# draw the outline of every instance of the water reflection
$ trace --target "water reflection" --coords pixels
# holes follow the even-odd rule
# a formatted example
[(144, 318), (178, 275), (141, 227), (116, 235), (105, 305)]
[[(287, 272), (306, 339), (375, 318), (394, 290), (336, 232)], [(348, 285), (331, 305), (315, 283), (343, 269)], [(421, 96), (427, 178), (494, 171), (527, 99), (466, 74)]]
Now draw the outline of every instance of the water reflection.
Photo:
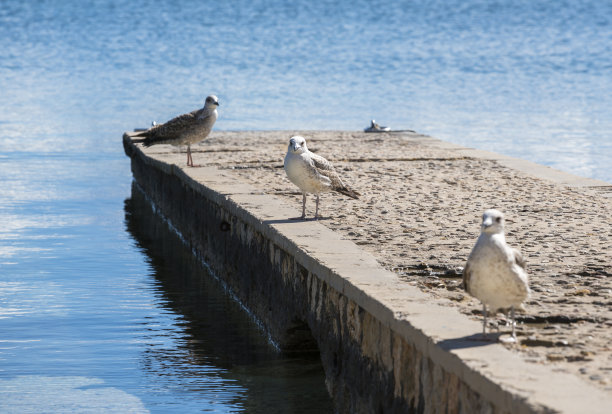
[(147, 374), (154, 374), (168, 391), (184, 395), (186, 399), (206, 397), (211, 403), (223, 402), (224, 410), (269, 413), (321, 413), (333, 411), (331, 402), (324, 385), (324, 374), (318, 355), (286, 356), (276, 351), (253, 321), (224, 290), (220, 282), (213, 278), (180, 239), (154, 211), (137, 186), (133, 185), (131, 198), (125, 201), (126, 226), (139, 248), (148, 256), (155, 280), (158, 304), (174, 316), (171, 326), (164, 326), (154, 319), (144, 322), (150, 334), (142, 339), (147, 343), (140, 362), (142, 371)]
[(2, 394), (0, 401), (0, 412), (25, 414), (79, 412), (130, 413), (137, 414), (149, 412), (143, 403), (136, 397), (116, 388), (108, 386), (104, 381), (98, 378), (71, 376), (58, 376), (24, 375), (8, 379), (0, 378), (0, 390)]

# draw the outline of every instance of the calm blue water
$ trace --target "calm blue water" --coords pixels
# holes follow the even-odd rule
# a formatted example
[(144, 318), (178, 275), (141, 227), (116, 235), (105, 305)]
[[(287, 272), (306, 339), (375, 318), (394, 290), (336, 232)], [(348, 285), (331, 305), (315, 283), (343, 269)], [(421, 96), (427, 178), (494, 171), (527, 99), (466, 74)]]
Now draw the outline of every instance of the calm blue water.
[[(120, 144), (123, 131), (161, 121), (200, 106), (208, 93), (218, 94), (221, 104), (217, 130), (281, 129), (363, 129), (372, 118), (396, 129), (414, 129), (449, 141), (524, 158), (577, 174), (612, 181), (612, 0), (561, 1), (489, 1), (465, 0), (390, 2), (366, 1), (183, 1), (178, 5), (154, 0), (32, 1), (3, 0), (0, 4), (0, 356), (0, 412), (110, 410), (165, 411), (269, 412), (270, 407), (311, 407), (306, 401), (323, 401), (323, 377), (317, 364), (278, 355), (259, 331), (196, 262), (182, 269), (190, 254), (183, 252), (180, 264), (163, 262), (168, 252), (151, 247), (152, 236), (138, 230), (134, 217), (146, 215), (132, 192), (129, 165)], [(233, 314), (228, 328), (211, 322), (206, 311), (196, 311), (194, 303), (208, 304), (222, 315)], [(198, 279), (202, 285), (192, 302), (184, 302)], [(183, 272), (192, 275), (179, 287), (173, 281)]]
[(0, 413), (113, 412), (280, 412), (333, 412), (318, 355), (287, 356), (278, 353), (257, 326), (165, 224), (136, 189), (130, 189), (130, 173), (127, 161), (113, 154), (11, 153), (0, 161), (1, 190), (0, 227)]

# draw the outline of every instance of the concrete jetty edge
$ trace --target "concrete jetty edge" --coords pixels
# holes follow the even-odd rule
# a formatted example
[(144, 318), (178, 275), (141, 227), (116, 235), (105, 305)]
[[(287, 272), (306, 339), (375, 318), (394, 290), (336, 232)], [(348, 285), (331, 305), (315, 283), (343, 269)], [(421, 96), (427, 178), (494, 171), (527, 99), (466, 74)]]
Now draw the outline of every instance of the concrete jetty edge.
[[(612, 406), (612, 396), (568, 373), (555, 371), (549, 366), (529, 364), (500, 344), (479, 341), (476, 336), (482, 326), (452, 308), (441, 306), (417, 288), (400, 282), (395, 274), (382, 268), (373, 256), (318, 222), (289, 220), (297, 211), (274, 196), (266, 194), (227, 172), (213, 167), (183, 168), (134, 143), (127, 132), (123, 138), (125, 152), (130, 157), (134, 179), (173, 225), (265, 326), (282, 349), (289, 351), (318, 348), (326, 374), (326, 383), (338, 412), (408, 412), (533, 413), (537, 412), (604, 413)], [(433, 140), (433, 144), (474, 157), (494, 159), (507, 165), (565, 185), (587, 187), (610, 187), (608, 183), (578, 177), (535, 164)]]

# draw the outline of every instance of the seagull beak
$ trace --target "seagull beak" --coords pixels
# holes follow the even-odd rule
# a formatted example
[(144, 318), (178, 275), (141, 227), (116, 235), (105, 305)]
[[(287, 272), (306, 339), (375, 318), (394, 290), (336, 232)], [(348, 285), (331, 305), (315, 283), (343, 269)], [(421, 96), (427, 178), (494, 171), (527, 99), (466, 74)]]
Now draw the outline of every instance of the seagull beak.
[(486, 228), (490, 227), (493, 223), (493, 221), (491, 217), (487, 217), (483, 222), (482, 224), (484, 228)]
[(293, 145), (293, 149), (294, 153), (296, 151), (301, 147), (297, 144), (295, 144)]
[(216, 107), (217, 106), (220, 106), (220, 103), (219, 102), (215, 102)]

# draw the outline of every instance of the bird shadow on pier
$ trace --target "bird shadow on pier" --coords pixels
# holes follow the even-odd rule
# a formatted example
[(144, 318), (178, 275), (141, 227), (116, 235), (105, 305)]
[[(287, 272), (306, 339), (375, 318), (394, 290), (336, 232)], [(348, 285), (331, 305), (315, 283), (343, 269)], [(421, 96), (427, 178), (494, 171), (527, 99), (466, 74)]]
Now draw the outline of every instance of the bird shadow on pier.
[(320, 217), (316, 219), (312, 217), (310, 218), (304, 218), (297, 217), (293, 218), (282, 219), (264, 220), (263, 223), (266, 224), (282, 224), (293, 223), (312, 222), (323, 221), (331, 219), (331, 217)]
[(447, 351), (458, 349), (474, 348), (496, 344), (499, 342), (499, 338), (501, 334), (498, 333), (494, 334), (490, 333), (485, 337), (480, 333), (462, 337), (443, 340), (437, 343), (438, 346)]

